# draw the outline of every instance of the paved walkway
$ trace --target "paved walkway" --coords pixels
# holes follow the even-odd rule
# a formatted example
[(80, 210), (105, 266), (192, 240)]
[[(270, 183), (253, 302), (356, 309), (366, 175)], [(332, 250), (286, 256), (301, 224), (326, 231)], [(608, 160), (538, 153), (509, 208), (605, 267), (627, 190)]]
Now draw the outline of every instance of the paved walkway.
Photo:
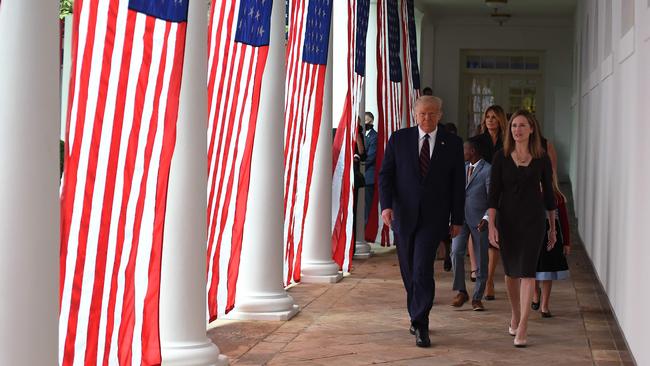
[[(385, 251), (367, 260), (356, 260), (353, 274), (334, 285), (301, 284), (288, 290), (303, 310), (288, 322), (270, 322), (216, 321), (210, 325), (209, 335), (235, 365), (361, 365), (376, 364), (399, 365), (568, 365), (634, 365), (612, 315), (607, 299), (597, 281), (581, 243), (576, 242), (570, 259), (572, 279), (555, 283), (550, 304), (554, 318), (542, 319), (538, 312), (533, 312), (529, 326), (528, 348), (515, 349), (507, 332), (509, 309), (503, 280), (496, 282), (496, 301), (485, 301), (486, 312), (473, 312), (469, 303), (459, 309), (448, 306), (454, 294), (451, 290), (451, 274), (442, 271), (442, 260), (435, 263), (437, 289), (436, 298), (430, 319), (432, 347), (427, 349), (418, 348), (408, 331), (409, 321), (405, 306), (405, 295), (400, 278), (397, 258), (394, 250)], [(470, 292), (474, 285), (467, 280)]]

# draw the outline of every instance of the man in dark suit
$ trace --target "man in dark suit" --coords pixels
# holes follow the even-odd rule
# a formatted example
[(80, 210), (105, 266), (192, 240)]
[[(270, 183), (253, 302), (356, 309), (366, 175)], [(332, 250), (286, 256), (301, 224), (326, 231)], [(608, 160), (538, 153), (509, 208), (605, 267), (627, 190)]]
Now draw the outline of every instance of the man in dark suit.
[(387, 145), (379, 177), (379, 187), (383, 222), (392, 228), (397, 238), (397, 249), (402, 278), (407, 294), (407, 306), (411, 321), (411, 333), (416, 336), (416, 346), (429, 347), (431, 343), (428, 332), (429, 315), (435, 294), (435, 284), (433, 276), (433, 263), (438, 244), (449, 233), (453, 237), (458, 235), (464, 219), (465, 179), (462, 139), (437, 127), (442, 115), (442, 100), (433, 96), (422, 96), (414, 104), (417, 126), (400, 130), (393, 133)]
[(377, 131), (375, 131), (373, 127), (374, 121), (374, 115), (370, 112), (365, 112), (365, 127), (364, 144), (366, 149), (365, 172), (365, 222), (367, 223), (372, 204), (375, 188), (375, 168), (377, 145)]

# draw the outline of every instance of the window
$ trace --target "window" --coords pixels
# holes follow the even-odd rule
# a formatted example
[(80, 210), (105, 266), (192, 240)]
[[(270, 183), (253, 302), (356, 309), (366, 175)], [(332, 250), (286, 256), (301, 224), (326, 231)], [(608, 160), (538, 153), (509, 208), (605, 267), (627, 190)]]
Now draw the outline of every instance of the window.
[(526, 57), (522, 56), (508, 56), (486, 55), (467, 55), (465, 65), (467, 69), (481, 70), (479, 69), (490, 70), (539, 70), (540, 66), (540, 60), (539, 56), (530, 56)]

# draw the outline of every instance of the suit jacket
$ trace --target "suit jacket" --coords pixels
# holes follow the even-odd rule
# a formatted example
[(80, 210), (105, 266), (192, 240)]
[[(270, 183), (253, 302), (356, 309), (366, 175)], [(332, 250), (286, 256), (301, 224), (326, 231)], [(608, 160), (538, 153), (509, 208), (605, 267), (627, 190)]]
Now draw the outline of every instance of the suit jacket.
[(365, 171), (365, 181), (366, 185), (374, 185), (375, 181), (375, 166), (376, 162), (377, 140), (377, 133), (374, 129), (370, 129), (367, 134), (364, 138), (364, 142), (366, 150)]
[[(487, 214), (488, 206), (488, 195), (491, 172), (491, 164), (482, 159), (478, 163), (474, 170), (470, 179), (465, 188), (465, 221), (469, 226), (473, 228), (477, 227), (483, 217)], [(465, 167), (466, 176), (470, 164), (466, 162)]]
[(414, 232), (419, 221), (428, 227), (435, 237), (431, 240), (439, 240), (448, 234), (449, 223), (460, 226), (464, 221), (465, 179), (462, 139), (447, 132), (442, 128), (438, 128), (433, 152), (427, 175), (421, 180), (419, 164), (419, 137), (418, 126), (395, 131), (390, 138), (386, 148), (379, 179), (380, 200), (382, 209), (392, 208), (394, 213), (393, 222), (393, 229), (400, 237), (407, 238)]

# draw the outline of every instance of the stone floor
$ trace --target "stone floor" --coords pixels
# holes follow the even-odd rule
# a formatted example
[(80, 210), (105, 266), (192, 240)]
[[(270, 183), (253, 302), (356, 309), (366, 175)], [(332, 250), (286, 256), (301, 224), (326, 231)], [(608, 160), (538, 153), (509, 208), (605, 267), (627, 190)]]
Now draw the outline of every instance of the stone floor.
[(528, 348), (518, 350), (512, 346), (513, 338), (507, 334), (509, 308), (503, 281), (496, 283), (496, 301), (485, 301), (486, 312), (474, 312), (468, 304), (459, 309), (448, 306), (454, 294), (451, 290), (451, 274), (442, 270), (442, 260), (435, 263), (437, 292), (430, 320), (432, 347), (427, 349), (418, 348), (408, 331), (409, 321), (405, 306), (405, 295), (400, 278), (395, 251), (378, 248), (378, 254), (367, 260), (357, 260), (352, 274), (336, 285), (301, 284), (290, 289), (290, 293), (302, 310), (295, 318), (285, 322), (252, 322), (219, 320), (211, 324), (208, 334), (234, 365), (359, 365), (376, 364), (399, 365), (603, 365), (635, 365), (614, 319), (606, 296), (596, 278), (589, 260), (579, 240), (575, 240), (570, 262), (572, 276), (570, 280), (555, 282), (551, 300), (552, 319), (542, 319), (538, 312), (533, 312), (529, 326)]

